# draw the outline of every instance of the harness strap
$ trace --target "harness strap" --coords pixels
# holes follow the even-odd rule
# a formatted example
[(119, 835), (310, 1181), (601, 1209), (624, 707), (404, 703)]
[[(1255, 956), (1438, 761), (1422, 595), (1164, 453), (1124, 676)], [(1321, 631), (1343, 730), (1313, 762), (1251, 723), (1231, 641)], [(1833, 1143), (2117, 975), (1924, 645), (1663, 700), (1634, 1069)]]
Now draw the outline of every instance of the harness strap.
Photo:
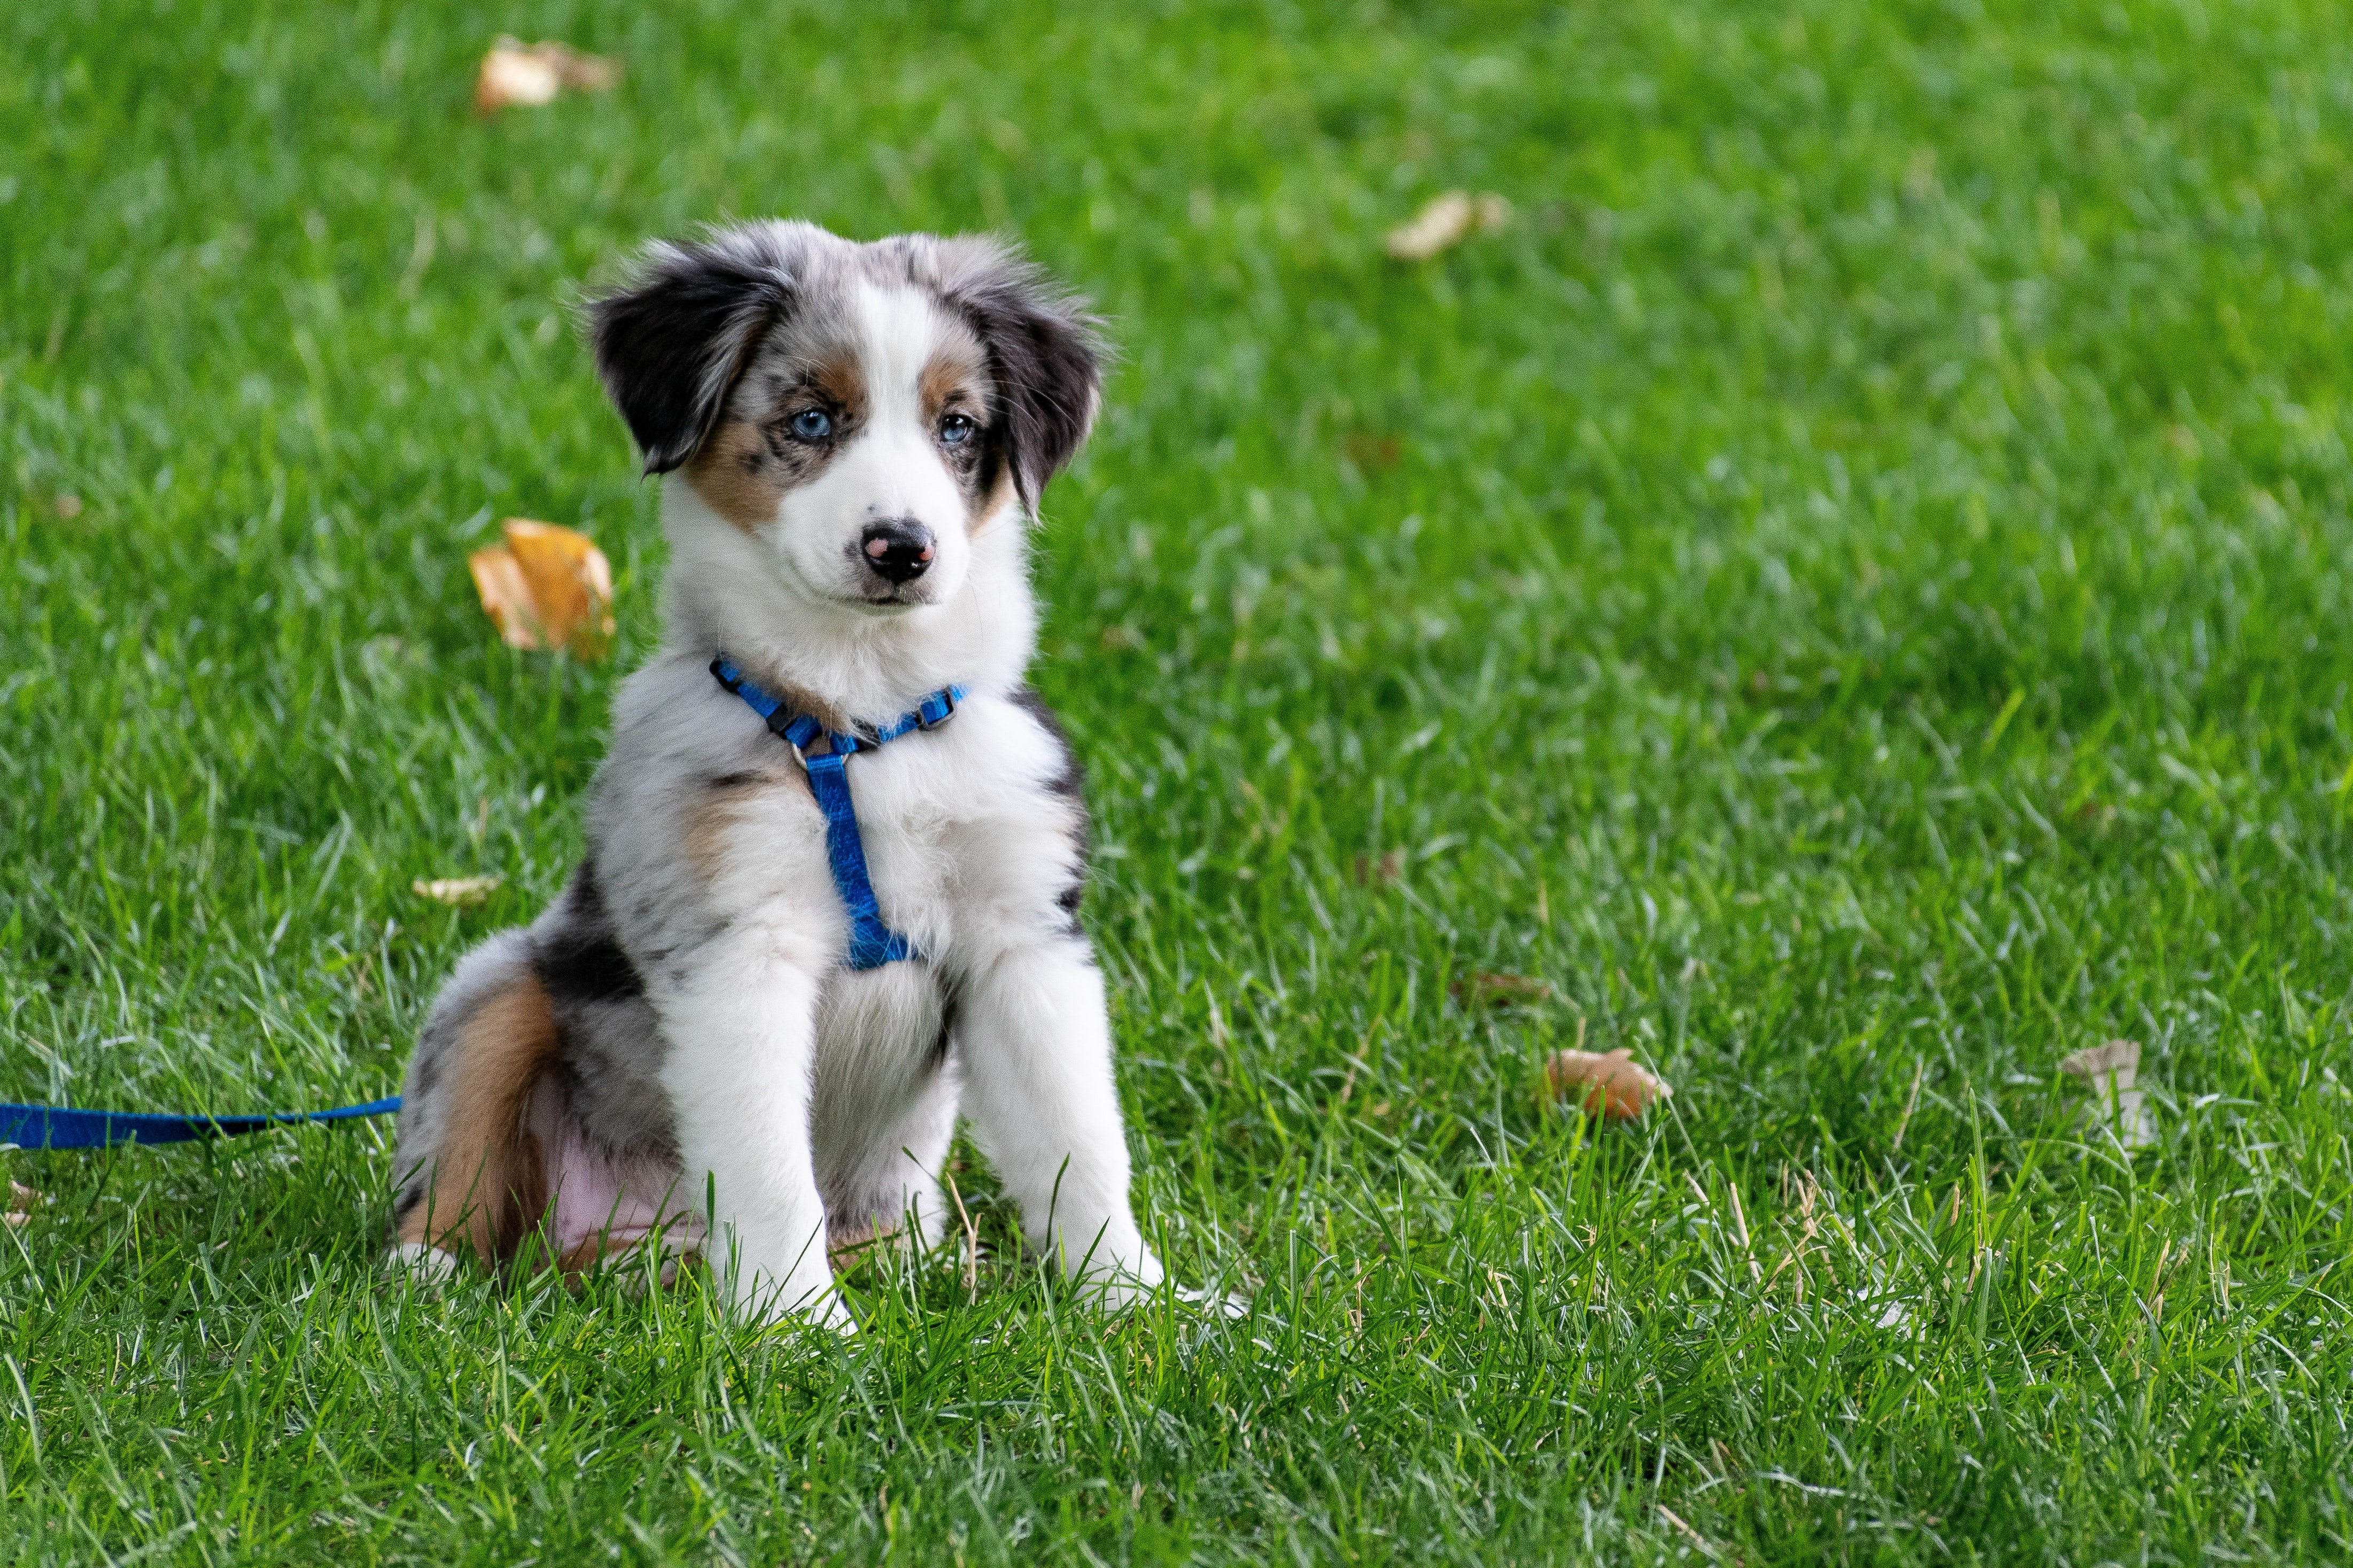
[[(953, 717), (965, 692), (954, 684), (925, 696), (914, 710), (863, 735), (827, 731), (813, 715), (791, 715), (780, 700), (763, 690), (722, 654), (710, 666), (714, 679), (759, 714), (771, 731), (793, 746), (826, 820), (828, 869), (850, 921), (849, 966), (859, 971), (920, 955), (909, 940), (883, 922), (871, 879), (846, 770), (849, 757), (919, 730), (932, 730)], [(826, 752), (810, 754), (819, 737), (828, 743)]]
[(151, 1112), (104, 1111), (26, 1104), (0, 1104), (0, 1142), (29, 1150), (67, 1150), (101, 1148), (129, 1143), (166, 1144), (214, 1137), (248, 1134), (274, 1125), (332, 1121), (369, 1117), (397, 1111), (403, 1103), (397, 1096), (316, 1112), (277, 1112), (212, 1117)]

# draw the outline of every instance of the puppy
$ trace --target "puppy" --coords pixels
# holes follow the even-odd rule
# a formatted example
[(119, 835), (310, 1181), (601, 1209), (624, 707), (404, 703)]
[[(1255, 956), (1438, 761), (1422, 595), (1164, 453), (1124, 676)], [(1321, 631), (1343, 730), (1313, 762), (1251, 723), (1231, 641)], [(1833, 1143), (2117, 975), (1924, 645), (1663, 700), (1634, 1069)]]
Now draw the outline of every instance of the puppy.
[(396, 1256), (439, 1271), (461, 1250), (502, 1264), (537, 1233), (563, 1268), (579, 1270), (658, 1237), (669, 1251), (702, 1250), (743, 1310), (849, 1324), (830, 1281), (829, 1249), (906, 1226), (935, 1240), (945, 1219), (937, 1173), (960, 1110), (1018, 1207), (1029, 1244), (1116, 1303), (1158, 1285), (1164, 1273), (1134, 1221), (1103, 979), (1077, 917), (1088, 847), (1078, 767), (1053, 716), (1022, 681), (1036, 632), (1025, 545), (1041, 491), (1085, 440), (1100, 399), (1100, 347), (1082, 304), (994, 240), (907, 235), (860, 246), (804, 223), (728, 227), (698, 243), (652, 247), (637, 279), (591, 307), (598, 369), (661, 489), (671, 561), (661, 650), (623, 684), (587, 815), (588, 852), (567, 889), (533, 926), (498, 934), (467, 955), (435, 1004), (409, 1066), (398, 1130)]

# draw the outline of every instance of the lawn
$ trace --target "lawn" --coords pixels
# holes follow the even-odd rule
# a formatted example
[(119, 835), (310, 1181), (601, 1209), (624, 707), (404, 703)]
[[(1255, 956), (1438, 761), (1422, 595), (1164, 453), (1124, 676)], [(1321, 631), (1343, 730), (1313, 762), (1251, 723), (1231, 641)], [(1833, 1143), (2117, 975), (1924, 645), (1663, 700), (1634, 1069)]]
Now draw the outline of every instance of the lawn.
[[(1023, 1262), (983, 1161), (960, 1151), (979, 1249), (860, 1267), (854, 1341), (733, 1326), (704, 1294), (471, 1278), (439, 1295), (379, 1273), (391, 1173), (384, 1123), (155, 1150), (0, 1156), (38, 1196), (0, 1237), (0, 1562), (188, 1563), (2353, 1561), (2353, 16), (2272, 0), (1525, 6), (749, 5), (25, 0), (0, 22), (0, 1099), (135, 1109), (317, 1108), (389, 1093), (427, 1001), (460, 951), (563, 885), (614, 683), (653, 642), (663, 556), (653, 505), (569, 312), (639, 241), (723, 216), (804, 215), (849, 233), (999, 227), (1096, 298), (1124, 353), (1091, 451), (1047, 496), (1038, 684), (1071, 721), (1102, 838), (1086, 917), (1110, 971), (1145, 1225), (1181, 1279), (1247, 1292), (1247, 1317), (1090, 1313)], [(465, 569), (510, 514), (586, 529), (614, 561), (621, 647), (597, 667), (500, 647)], [(617, 90), (476, 120), (472, 68), (500, 30), (622, 58)], [(1677, 1093), (1639, 1123), (1593, 1127), (1542, 1100), (1543, 1058), (1579, 1041), (1653, 1063)], [(2060, 1058), (2115, 1037), (2142, 1043), (2156, 1147), (2084, 1121)], [(1381, 236), (1450, 187), (1507, 196), (1512, 222), (1422, 264), (1387, 258)], [(502, 876), (479, 910), (419, 900), (414, 878)]]

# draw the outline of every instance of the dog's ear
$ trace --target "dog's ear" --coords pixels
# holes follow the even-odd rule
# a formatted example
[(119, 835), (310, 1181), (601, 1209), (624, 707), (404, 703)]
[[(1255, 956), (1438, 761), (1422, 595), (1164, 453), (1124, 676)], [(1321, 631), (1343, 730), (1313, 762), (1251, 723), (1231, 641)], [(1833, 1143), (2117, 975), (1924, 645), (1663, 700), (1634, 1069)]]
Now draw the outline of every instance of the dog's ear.
[(636, 281), (592, 301), (589, 307), (593, 344), (601, 379), (644, 455), (645, 472), (657, 475), (677, 468), (692, 458), (718, 422), (735, 381), (759, 342), (791, 306), (796, 286), (790, 260), (751, 231), (739, 231), (693, 244), (652, 246)]
[(1089, 434), (1100, 404), (1105, 346), (1085, 300), (1059, 288), (1043, 270), (994, 240), (968, 238), (948, 242), (943, 294), (981, 337), (997, 386), (995, 417), (1023, 510), (1034, 514), (1045, 484), (1074, 458)]

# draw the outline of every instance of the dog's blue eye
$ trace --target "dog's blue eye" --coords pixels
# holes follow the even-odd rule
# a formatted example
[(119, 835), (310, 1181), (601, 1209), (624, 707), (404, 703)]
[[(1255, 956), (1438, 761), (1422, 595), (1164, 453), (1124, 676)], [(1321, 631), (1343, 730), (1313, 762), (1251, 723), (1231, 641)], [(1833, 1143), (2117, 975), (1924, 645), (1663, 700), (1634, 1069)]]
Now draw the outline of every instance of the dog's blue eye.
[(804, 409), (793, 417), (789, 425), (790, 431), (798, 438), (808, 441), (824, 439), (831, 432), (831, 422), (828, 415), (817, 408)]
[(943, 419), (940, 429), (940, 438), (945, 445), (957, 446), (966, 442), (976, 428), (975, 421), (963, 414), (950, 414)]

